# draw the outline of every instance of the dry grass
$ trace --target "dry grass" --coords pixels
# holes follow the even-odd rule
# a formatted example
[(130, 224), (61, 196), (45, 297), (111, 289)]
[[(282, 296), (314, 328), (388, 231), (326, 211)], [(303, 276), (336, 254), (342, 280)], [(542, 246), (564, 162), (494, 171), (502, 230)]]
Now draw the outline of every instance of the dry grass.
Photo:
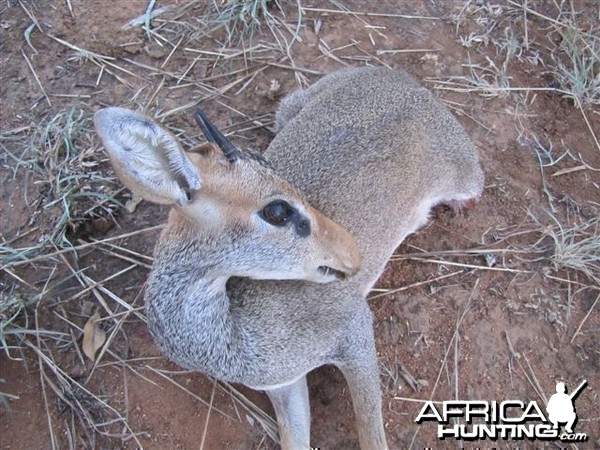
[(44, 218), (45, 228), (42, 235), (36, 244), (28, 247), (16, 247), (12, 242), (0, 246), (0, 266), (5, 269), (20, 261), (26, 261), (40, 253), (57, 248), (72, 247), (72, 236), (77, 234), (84, 223), (101, 218), (109, 221), (113, 213), (120, 205), (115, 196), (120, 188), (108, 174), (105, 160), (97, 158), (98, 150), (94, 142), (90, 113), (74, 107), (68, 110), (63, 110), (32, 128), (32, 132), (19, 142), (2, 140), (14, 179), (21, 177), (32, 180), (31, 185), (26, 185), (25, 197), (32, 212), (32, 224)]
[[(226, 41), (227, 46), (243, 44), (246, 40), (252, 41), (255, 34), (264, 27), (268, 28), (272, 31), (281, 24), (281, 18), (285, 19), (283, 4), (294, 2), (287, 0), (231, 0), (220, 4), (215, 0), (213, 0), (209, 8), (209, 12), (205, 18), (209, 25), (213, 27), (213, 32), (221, 28), (225, 30), (227, 36)], [(301, 23), (299, 18), (297, 29), (299, 29)]]
[[(509, 1), (506, 5), (468, 1), (458, 14), (453, 16), (462, 44), (478, 53), (492, 45), (501, 61), (501, 65), (488, 57), (485, 66), (466, 64), (470, 71), (470, 76), (450, 78), (450, 81), (460, 85), (481, 88), (482, 94), (489, 95), (491, 86), (495, 95), (509, 93), (511, 85), (508, 70), (509, 63), (518, 62), (532, 68), (541, 69), (556, 81), (556, 91), (575, 99), (575, 105), (584, 107), (597, 105), (600, 98), (600, 74), (598, 76), (600, 36), (593, 23), (587, 30), (579, 24), (584, 18), (575, 12), (573, 2), (567, 1), (553, 4), (556, 10), (553, 18), (531, 9), (526, 2)], [(532, 28), (532, 22), (539, 26)], [(466, 34), (461, 28), (468, 28)], [(543, 33), (541, 37), (535, 33)]]
[[(551, 17), (531, 9), (526, 2), (510, 1), (504, 5), (468, 1), (458, 14), (452, 16), (463, 45), (478, 56), (479, 62), (473, 62), (471, 56), (463, 66), (469, 71), (467, 75), (430, 79), (438, 89), (467, 93), (475, 93), (487, 97), (534, 94), (540, 92), (549, 92), (570, 98), (579, 110), (599, 152), (600, 141), (589, 121), (587, 109), (597, 105), (600, 98), (600, 36), (594, 22), (587, 30), (579, 24), (583, 18), (577, 13), (572, 1), (554, 2), (555, 14)], [(528, 86), (515, 85), (510, 69), (511, 65), (520, 65), (522, 69), (532, 73), (541, 71), (554, 81), (546, 85)], [(489, 55), (491, 46), (499, 56), (493, 59)], [(535, 22), (536, 38), (530, 22)]]
[(557, 217), (549, 212), (545, 212), (551, 223), (543, 228), (545, 236), (549, 238), (552, 251), (550, 259), (556, 269), (574, 270), (583, 274), (596, 286), (600, 286), (600, 219), (596, 217), (577, 224), (569, 225), (561, 223)]
[[(0, 345), (7, 358), (20, 358), (28, 352), (37, 359), (52, 448), (78, 447), (78, 442), (85, 442), (90, 449), (112, 440), (124, 442), (131, 440), (141, 449), (138, 433), (129, 426), (127, 413), (118, 412), (122, 406), (92, 391), (89, 383), (99, 369), (115, 366), (145, 379), (143, 374), (149, 360), (130, 360), (115, 343), (124, 337), (126, 323), (133, 319), (146, 322), (141, 309), (109, 288), (135, 269), (148, 270), (153, 259), (120, 245), (119, 241), (140, 232), (126, 233), (111, 239), (89, 242), (89, 236), (97, 232), (87, 225), (99, 219), (116, 223), (115, 213), (122, 205), (121, 188), (115, 182), (105, 156), (99, 150), (92, 123), (90, 109), (79, 103), (64, 107), (70, 96), (52, 93), (36, 69), (35, 61), (24, 53), (23, 60), (50, 110), (45, 118), (33, 120), (35, 126), (4, 131), (0, 137), (4, 163), (14, 180), (24, 177), (31, 180), (25, 193), (34, 231), (10, 237), (4, 236), (0, 246), (0, 268), (12, 283), (3, 285), (0, 294)], [(97, 85), (107, 76), (130, 88), (131, 80), (162, 75), (163, 81), (151, 92), (138, 92), (131, 99), (132, 104), (154, 105), (164, 97), (165, 79), (175, 82), (174, 89), (196, 87), (196, 94), (189, 103), (170, 110), (160, 109), (154, 114), (160, 121), (183, 113), (205, 99), (218, 96), (217, 103), (237, 116), (236, 125), (225, 130), (245, 137), (272, 123), (271, 115), (252, 117), (232, 108), (227, 100), (227, 94), (240, 95), (260, 73), (273, 63), (290, 68), (299, 80), (305, 80), (303, 74), (277, 55), (286, 55), (294, 40), (294, 28), (288, 25), (278, 2), (230, 2), (223, 7), (215, 1), (213, 11), (204, 16), (193, 15), (200, 2), (191, 1), (177, 9), (155, 11), (151, 3), (141, 19), (132, 21), (129, 27), (144, 26), (148, 39), (170, 49), (160, 67), (145, 66), (132, 59), (119, 59), (91, 51), (77, 44), (50, 34), (35, 17), (35, 9), (21, 5), (45, 39), (68, 51), (66, 61), (71, 64), (95, 66), (98, 70)], [(101, 326), (107, 338), (91, 366), (80, 349), (84, 323), (95, 309), (101, 312)], [(278, 440), (274, 421), (235, 388), (218, 384), (246, 414), (268, 437)], [(96, 252), (103, 258), (123, 261), (129, 265), (102, 279), (95, 278), (93, 268), (79, 267), (88, 252)], [(211, 77), (190, 77), (195, 64), (212, 65), (226, 62), (230, 69)], [(168, 59), (181, 54), (193, 57), (192, 65), (182, 72), (170, 72)], [(264, 41), (252, 46), (244, 46), (263, 26), (272, 32), (272, 42)], [(60, 326), (48, 331), (41, 325), (40, 314), (52, 310)], [(167, 124), (186, 145), (195, 145), (197, 136), (187, 136), (177, 124)], [(198, 47), (196, 39), (215, 33), (210, 50)], [(0, 385), (0, 401), (8, 407), (13, 395), (4, 392)], [(27, 40), (32, 50), (37, 51), (32, 29), (27, 31)], [(28, 275), (30, 267), (37, 272), (34, 282)], [(58, 301), (63, 305), (58, 310), (47, 306)], [(225, 29), (225, 42), (220, 42), (220, 29)], [(83, 379), (72, 374), (83, 370), (86, 375)], [(57, 402), (60, 409), (58, 417), (52, 405)], [(83, 302), (80, 313), (74, 302)], [(209, 401), (209, 416), (215, 409)], [(232, 42), (240, 43), (242, 48), (234, 48)], [(64, 359), (64, 352), (74, 357)]]
[[(448, 377), (447, 382), (452, 388), (454, 400), (460, 400), (458, 393), (459, 375), (458, 363), (460, 350), (460, 330), (464, 320), (471, 313), (473, 299), (478, 293), (478, 289), (480, 280), (476, 279), (471, 290), (471, 294), (460, 311), (457, 311), (456, 321), (454, 331), (446, 347), (441, 364), (434, 383), (431, 389), (428, 401), (432, 401), (441, 382), (444, 372)], [(420, 429), (420, 423), (414, 431), (409, 447), (412, 450)], [(452, 355), (452, 361), (450, 361), (450, 355)], [(404, 400), (401, 398), (395, 398), (398, 400)]]
[[(599, 152), (600, 143), (589, 119), (591, 108), (597, 105), (600, 92), (600, 60), (598, 51), (600, 40), (596, 23), (581, 15), (571, 1), (555, 2), (542, 12), (534, 7), (533, 3), (510, 0), (506, 3), (498, 4), (469, 1), (456, 14), (451, 17), (463, 46), (469, 50), (469, 60), (463, 64), (468, 75), (431, 79), (437, 89), (463, 93), (473, 93), (486, 97), (504, 97), (520, 106), (533, 101), (538, 93), (553, 93), (570, 98), (582, 117)], [(540, 270), (551, 280), (561, 280), (569, 285), (577, 283), (576, 291), (600, 289), (598, 263), (600, 244), (598, 214), (598, 204), (586, 205), (587, 212), (583, 214), (583, 208), (568, 198), (559, 198), (552, 187), (554, 178), (578, 171), (588, 171), (591, 177), (598, 170), (585, 162), (582, 157), (560, 143), (525, 132), (522, 118), (515, 113), (515, 121), (521, 135), (519, 141), (523, 146), (532, 150), (539, 164), (542, 186), (548, 205), (542, 212), (529, 212), (526, 228), (519, 228), (500, 238), (493, 246), (471, 249), (461, 256), (484, 257), (488, 267), (492, 262), (494, 269), (516, 273), (533, 273)], [(472, 264), (450, 262), (447, 255), (434, 253), (426, 257), (417, 254), (399, 257), (456, 267), (460, 266), (483, 270), (488, 268)], [(544, 73), (551, 82), (547, 85), (526, 86), (518, 85), (513, 74), (518, 75), (524, 73)], [(504, 261), (505, 255), (512, 255), (510, 267)], [(570, 295), (566, 316), (570, 315), (572, 299)], [(598, 189), (597, 183), (592, 183), (591, 188)], [(523, 232), (529, 239), (523, 241)]]

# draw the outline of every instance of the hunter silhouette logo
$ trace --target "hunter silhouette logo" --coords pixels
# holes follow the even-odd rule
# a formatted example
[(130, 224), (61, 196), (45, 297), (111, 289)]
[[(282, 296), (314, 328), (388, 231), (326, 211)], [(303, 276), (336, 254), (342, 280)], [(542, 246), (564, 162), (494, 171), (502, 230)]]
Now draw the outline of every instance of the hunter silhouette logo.
[[(577, 417), (573, 402), (588, 382), (584, 381), (571, 394), (567, 394), (564, 382), (556, 383), (556, 393), (551, 396), (546, 407), (547, 416), (536, 401), (524, 402), (517, 400), (508, 400), (500, 402), (475, 400), (471, 401), (455, 400), (436, 403), (429, 401), (424, 404), (415, 421), (419, 423), (426, 421), (433, 421), (438, 423), (438, 438), (442, 439), (451, 438), (469, 440), (496, 439), (511, 440), (535, 439), (544, 440), (560, 440), (565, 442), (584, 441), (588, 439), (587, 433), (575, 433), (573, 429), (577, 421)], [(559, 429), (559, 424), (565, 424), (563, 433)]]
[(584, 380), (570, 395), (566, 394), (566, 388), (564, 383), (560, 382), (556, 384), (556, 393), (552, 395), (545, 410), (548, 412), (548, 418), (553, 425), (553, 429), (558, 429), (559, 423), (568, 423), (565, 427), (565, 432), (572, 434), (573, 432), (573, 427), (577, 419), (576, 413), (573, 403), (574, 399), (588, 382)]

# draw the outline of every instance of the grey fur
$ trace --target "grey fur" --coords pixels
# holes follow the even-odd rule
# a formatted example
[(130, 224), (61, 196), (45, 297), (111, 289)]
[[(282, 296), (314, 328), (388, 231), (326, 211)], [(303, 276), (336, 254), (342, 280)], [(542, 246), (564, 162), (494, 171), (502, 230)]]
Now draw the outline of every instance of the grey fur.
[[(229, 257), (252, 259), (252, 255), (227, 254), (222, 248), (225, 244), (235, 248), (234, 241), (205, 242), (176, 227), (166, 228), (156, 248), (156, 261), (147, 285), (146, 300), (150, 330), (164, 354), (182, 366), (204, 372), (217, 378), (267, 390), (276, 407), (284, 449), (309, 447), (309, 432), (305, 373), (325, 364), (337, 364), (348, 380), (356, 412), (361, 449), (387, 448), (381, 412), (381, 398), (371, 316), (365, 297), (399, 243), (426, 223), (429, 210), (436, 204), (479, 198), (483, 188), (483, 174), (467, 134), (440, 101), (405, 73), (377, 67), (340, 71), (325, 77), (306, 90), (294, 92), (283, 100), (275, 122), (280, 131), (264, 154), (271, 164), (306, 196), (311, 204), (354, 234), (363, 260), (360, 272), (347, 281), (322, 284), (299, 281), (260, 281), (233, 278), (228, 281), (226, 293), (223, 289)], [(206, 275), (216, 272), (225, 274), (222, 279)]]

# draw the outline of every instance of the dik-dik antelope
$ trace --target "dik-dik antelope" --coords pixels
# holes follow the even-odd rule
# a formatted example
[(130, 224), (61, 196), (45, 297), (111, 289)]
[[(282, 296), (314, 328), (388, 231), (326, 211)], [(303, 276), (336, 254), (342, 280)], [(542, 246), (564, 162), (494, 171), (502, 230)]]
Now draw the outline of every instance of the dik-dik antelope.
[(372, 316), (365, 298), (396, 248), (408, 236), (426, 223), (432, 206), (444, 203), (463, 207), (481, 195), (484, 177), (468, 135), (441, 102), (404, 72), (380, 68), (360, 68), (331, 73), (307, 89), (294, 92), (283, 100), (276, 116), (277, 135), (262, 156), (237, 149), (200, 113), (197, 119), (210, 140), (224, 151), (208, 143), (193, 152), (184, 152), (172, 134), (145, 116), (119, 108), (106, 108), (96, 113), (95, 124), (120, 178), (127, 187), (149, 201), (174, 206), (155, 250), (155, 262), (148, 280), (145, 297), (148, 321), (153, 337), (165, 355), (181, 366), (267, 392), (274, 406), (283, 449), (307, 449), (310, 445), (310, 416), (306, 374), (324, 364), (335, 364), (344, 374), (352, 396), (361, 448), (368, 450), (387, 448), (382, 417), (380, 381), (373, 334)]

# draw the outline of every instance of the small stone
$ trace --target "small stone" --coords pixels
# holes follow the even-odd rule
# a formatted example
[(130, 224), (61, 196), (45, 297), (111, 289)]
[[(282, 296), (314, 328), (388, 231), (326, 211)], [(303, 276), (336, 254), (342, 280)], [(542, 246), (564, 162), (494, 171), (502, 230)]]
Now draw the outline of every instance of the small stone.
[(158, 44), (154, 43), (151, 43), (144, 46), (144, 50), (148, 56), (149, 56), (154, 59), (162, 59), (166, 57), (167, 53), (166, 49)]

